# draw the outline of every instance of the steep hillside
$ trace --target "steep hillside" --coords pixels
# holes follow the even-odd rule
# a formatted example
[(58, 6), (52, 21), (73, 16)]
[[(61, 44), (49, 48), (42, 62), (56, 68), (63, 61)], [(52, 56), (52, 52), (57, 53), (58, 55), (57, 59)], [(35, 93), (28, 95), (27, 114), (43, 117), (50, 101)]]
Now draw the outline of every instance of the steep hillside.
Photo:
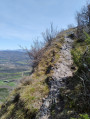
[(74, 73), (73, 77), (67, 79), (66, 81), (66, 85), (65, 87), (60, 89), (61, 94), (64, 99), (65, 105), (63, 117), (64, 117), (64, 116), (68, 118), (73, 117), (75, 117), (71, 119), (90, 119), (90, 37), (87, 33), (86, 36), (86, 40), (85, 40), (81, 42), (80, 42), (76, 39), (74, 42), (73, 48), (71, 52), (73, 57), (74, 63), (74, 67), (71, 68), (76, 69), (75, 73)]
[[(35, 72), (30, 76), (28, 76), (22, 79), (21, 83), (11, 94), (8, 98), (5, 104), (2, 104), (0, 108), (0, 119), (72, 119), (76, 118), (81, 119), (89, 119), (90, 111), (90, 86), (89, 88), (90, 80), (90, 69), (89, 71), (90, 65), (90, 40), (89, 42), (90, 38), (87, 34), (87, 40), (84, 41), (80, 43), (77, 39), (75, 35), (76, 35), (76, 28), (72, 28), (62, 32), (58, 34), (56, 38), (53, 39), (51, 43), (47, 48), (42, 58), (39, 63), (35, 69)], [(88, 46), (88, 48), (86, 51), (86, 46)]]
[(42, 59), (36, 68), (34, 73), (31, 76), (27, 77), (20, 82), (22, 82), (19, 87), (14, 90), (7, 100), (5, 104), (1, 105), (0, 116), (1, 119), (11, 119), (9, 118), (18, 119), (30, 119), (34, 118), (40, 108), (42, 104), (42, 99), (48, 96), (49, 89), (47, 79), (51, 76), (53, 72), (52, 73), (52, 68), (55, 64), (57, 61), (59, 57), (59, 53), (58, 53), (62, 44), (64, 40), (64, 36), (59, 34), (53, 41), (49, 47), (47, 49), (42, 58)]

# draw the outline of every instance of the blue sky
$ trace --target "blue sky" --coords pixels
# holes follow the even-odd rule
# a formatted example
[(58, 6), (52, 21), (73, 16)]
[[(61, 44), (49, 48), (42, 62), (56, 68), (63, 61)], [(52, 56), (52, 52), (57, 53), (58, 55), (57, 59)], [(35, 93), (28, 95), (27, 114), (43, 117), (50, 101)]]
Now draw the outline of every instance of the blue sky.
[(80, 10), (82, 6), (86, 4), (86, 0), (0, 0), (0, 50), (13, 49), (20, 49), (19, 45), (23, 46), (21, 47), (25, 47), (29, 48), (33, 41), (36, 37), (40, 37), (41, 33), (47, 28), (50, 27), (50, 23), (53, 22), (53, 23), (56, 28), (57, 26), (59, 30), (63, 28), (67, 28), (67, 25), (70, 24), (74, 24), (76, 25), (75, 17), (76, 11), (78, 11)]

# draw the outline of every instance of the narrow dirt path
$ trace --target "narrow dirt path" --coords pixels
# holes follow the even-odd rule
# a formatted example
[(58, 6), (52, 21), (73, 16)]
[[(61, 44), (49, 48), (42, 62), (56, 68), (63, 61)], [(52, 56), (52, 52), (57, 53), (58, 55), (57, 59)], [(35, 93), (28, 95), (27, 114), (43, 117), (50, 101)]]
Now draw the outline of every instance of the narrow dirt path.
[(35, 118), (40, 119), (53, 119), (53, 117), (51, 115), (51, 110), (54, 108), (56, 114), (61, 111), (62, 111), (64, 104), (64, 103), (61, 97), (60, 96), (60, 87), (63, 87), (65, 84), (63, 80), (66, 80), (67, 78), (72, 76), (71, 66), (73, 62), (71, 55), (71, 52), (70, 51), (72, 47), (73, 40), (69, 38), (65, 38), (65, 41), (61, 49), (60, 50), (60, 56), (59, 60), (56, 65), (54, 69), (53, 68), (54, 73), (52, 77), (53, 80), (50, 81), (50, 91), (48, 96), (44, 101), (42, 105), (39, 113), (37, 117)]

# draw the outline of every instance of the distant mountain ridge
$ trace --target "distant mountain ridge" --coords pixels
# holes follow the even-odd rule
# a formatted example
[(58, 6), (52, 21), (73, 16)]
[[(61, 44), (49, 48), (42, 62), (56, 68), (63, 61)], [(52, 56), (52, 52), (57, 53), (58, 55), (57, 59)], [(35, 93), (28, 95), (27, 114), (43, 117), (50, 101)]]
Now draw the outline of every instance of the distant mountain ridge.
[(15, 50), (7, 49), (5, 50), (1, 49), (0, 51), (14, 51), (25, 52), (23, 49), (13, 49)]

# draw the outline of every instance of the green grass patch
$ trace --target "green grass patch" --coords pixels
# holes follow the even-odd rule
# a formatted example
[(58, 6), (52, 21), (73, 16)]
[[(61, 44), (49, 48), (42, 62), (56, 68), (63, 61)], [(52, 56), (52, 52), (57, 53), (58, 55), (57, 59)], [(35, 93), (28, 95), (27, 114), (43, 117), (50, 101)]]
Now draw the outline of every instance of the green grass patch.
[(28, 64), (28, 63), (20, 61), (17, 61), (16, 63), (21, 64), (25, 65), (23, 64)]
[(2, 81), (0, 81), (0, 86), (6, 85), (6, 83)]
[(3, 102), (4, 102), (9, 94), (9, 92), (7, 88), (0, 88), (0, 101)]

